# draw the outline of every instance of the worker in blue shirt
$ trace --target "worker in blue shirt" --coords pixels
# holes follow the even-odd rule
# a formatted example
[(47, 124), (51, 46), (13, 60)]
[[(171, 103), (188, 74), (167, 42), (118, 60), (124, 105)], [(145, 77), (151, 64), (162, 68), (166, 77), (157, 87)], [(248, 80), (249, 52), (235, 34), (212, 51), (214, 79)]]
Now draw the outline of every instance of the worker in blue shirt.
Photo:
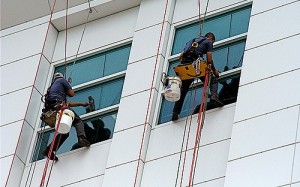
[[(78, 146), (81, 147), (89, 147), (91, 143), (87, 140), (84, 128), (84, 124), (81, 119), (75, 112), (75, 111), (69, 108), (70, 107), (83, 106), (87, 106), (90, 104), (87, 102), (77, 102), (67, 101), (66, 96), (72, 97), (75, 95), (74, 91), (67, 80), (64, 78), (63, 74), (58, 72), (54, 74), (53, 81), (51, 85), (48, 89), (45, 100), (45, 105), (46, 110), (60, 110), (63, 105), (67, 105), (68, 108), (74, 112), (75, 116), (74, 120), (72, 124), (75, 127), (78, 139)], [(58, 134), (56, 138), (54, 143), (53, 150), (50, 157), (51, 160), (58, 160), (58, 159), (53, 152), (54, 151), (56, 152), (59, 148), (69, 136), (69, 133), (65, 134)], [(51, 143), (42, 154), (45, 156), (47, 156), (49, 152), (50, 147)]]
[[(204, 37), (202, 36), (198, 37), (200, 38), (195, 38), (186, 43), (186, 45), (181, 53), (179, 57), (181, 64), (191, 64), (191, 63), (199, 58), (203, 58), (203, 55), (206, 55), (206, 60), (207, 62), (211, 67), (214, 76), (211, 76), (210, 89), (211, 94), (211, 98), (210, 99), (212, 103), (219, 107), (224, 105), (219, 99), (217, 94), (218, 88), (218, 84), (217, 79), (219, 76), (219, 72), (215, 67), (213, 62), (212, 55), (213, 44), (215, 41), (215, 37), (213, 33), (209, 32)], [(181, 95), (180, 99), (176, 102), (174, 106), (171, 120), (174, 121), (178, 119), (178, 115), (180, 114), (185, 97), (188, 91), (191, 84), (194, 80), (195, 79), (190, 79), (186, 80), (182, 80)], [(203, 82), (205, 81), (205, 77), (200, 77), (201, 81)], [(192, 50), (192, 46), (198, 46)]]

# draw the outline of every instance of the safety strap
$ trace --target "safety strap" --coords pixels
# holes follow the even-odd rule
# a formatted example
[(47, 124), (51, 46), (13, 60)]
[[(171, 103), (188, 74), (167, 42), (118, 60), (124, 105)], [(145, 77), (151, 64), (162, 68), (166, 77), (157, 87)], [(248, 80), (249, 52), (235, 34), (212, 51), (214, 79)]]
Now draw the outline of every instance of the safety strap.
[(183, 57), (182, 61), (184, 64), (193, 62), (193, 61), (197, 59), (200, 55), (195, 54), (194, 52), (196, 49), (206, 38), (204, 38), (197, 42), (195, 42), (196, 38), (195, 37), (192, 41), (191, 45), (187, 50), (183, 52)]
[(195, 48), (195, 49), (207, 38), (202, 38), (200, 41), (196, 42), (195, 43), (196, 38), (195, 37), (192, 41), (192, 43), (190, 47), (185, 53), (187, 53), (191, 48)]

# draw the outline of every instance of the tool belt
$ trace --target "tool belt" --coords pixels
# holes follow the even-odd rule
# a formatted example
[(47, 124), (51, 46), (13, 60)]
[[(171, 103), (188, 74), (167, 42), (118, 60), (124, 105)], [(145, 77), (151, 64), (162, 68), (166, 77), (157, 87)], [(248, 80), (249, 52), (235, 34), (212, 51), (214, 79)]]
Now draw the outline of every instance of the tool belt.
[(62, 101), (47, 101), (46, 99), (44, 108), (42, 109), (42, 113), (40, 117), (40, 118), (44, 123), (52, 128), (56, 127), (55, 126), (57, 114), (64, 104), (66, 102)]
[(181, 80), (185, 80), (197, 78), (204, 77), (205, 75), (205, 71), (208, 66), (207, 62), (203, 59), (202, 58), (198, 58), (198, 59), (191, 63), (181, 64), (177, 65), (179, 66), (173, 67), (173, 68), (177, 76), (179, 76)]
[(46, 112), (44, 112), (42, 113), (40, 118), (44, 123), (52, 128), (55, 127), (56, 119), (57, 114), (58, 112), (54, 110), (55, 111), (50, 110)]

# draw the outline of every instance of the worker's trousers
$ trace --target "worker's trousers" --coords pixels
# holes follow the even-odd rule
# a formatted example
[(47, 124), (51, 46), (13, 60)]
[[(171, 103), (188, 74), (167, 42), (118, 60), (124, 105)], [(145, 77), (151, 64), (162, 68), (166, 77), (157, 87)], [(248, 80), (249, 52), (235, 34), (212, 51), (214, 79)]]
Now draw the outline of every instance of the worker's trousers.
[[(173, 109), (173, 113), (175, 113), (180, 114), (185, 98), (190, 86), (194, 80), (195, 79), (191, 79), (187, 80), (182, 80), (181, 94), (180, 98), (177, 102), (176, 101)], [(210, 91), (211, 95), (213, 95), (217, 96), (218, 87), (218, 83), (216, 78), (212, 75), (211, 74)], [(204, 84), (205, 78), (205, 77), (200, 77), (200, 79)]]
[[(74, 120), (72, 124), (75, 128), (77, 135), (77, 137), (82, 136), (86, 136), (84, 128), (84, 124), (81, 119), (76, 113), (75, 111), (69, 108), (71, 110), (74, 112), (75, 116)], [(53, 148), (54, 151), (57, 151), (64, 142), (69, 136), (69, 133), (65, 134), (58, 134), (55, 140)], [(49, 148), (51, 144), (47, 147), (48, 148)]]

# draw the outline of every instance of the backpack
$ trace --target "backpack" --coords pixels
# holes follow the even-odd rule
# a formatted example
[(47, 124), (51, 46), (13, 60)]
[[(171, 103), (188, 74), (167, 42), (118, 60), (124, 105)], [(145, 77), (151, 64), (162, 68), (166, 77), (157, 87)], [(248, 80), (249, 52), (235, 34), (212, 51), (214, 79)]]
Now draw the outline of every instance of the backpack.
[(196, 50), (199, 45), (205, 40), (207, 39), (205, 38), (204, 38), (197, 42), (195, 42), (196, 38), (195, 37), (192, 41), (191, 45), (183, 52), (183, 63), (190, 63), (194, 61), (198, 58), (199, 54), (196, 53)]

